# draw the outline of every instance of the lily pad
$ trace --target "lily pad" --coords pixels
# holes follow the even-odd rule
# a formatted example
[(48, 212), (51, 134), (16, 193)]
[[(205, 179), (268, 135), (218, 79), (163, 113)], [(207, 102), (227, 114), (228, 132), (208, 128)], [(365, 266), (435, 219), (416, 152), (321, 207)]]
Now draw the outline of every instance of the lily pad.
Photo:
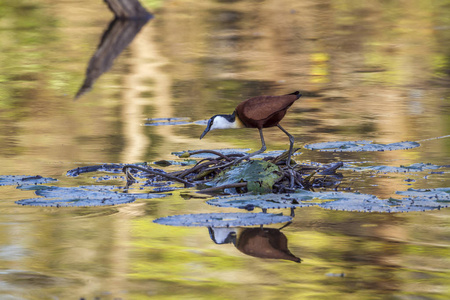
[(381, 166), (364, 166), (360, 167), (351, 165), (349, 164), (345, 164), (343, 169), (355, 171), (372, 171), (386, 173), (400, 173), (419, 172), (427, 170), (434, 170), (448, 167), (450, 166), (441, 166), (428, 163), (417, 163), (407, 166), (400, 166), (400, 167), (380, 165)]
[[(186, 150), (188, 151), (172, 152), (172, 154), (182, 158), (187, 156), (197, 158), (213, 158), (217, 157), (217, 155), (210, 153), (206, 153), (190, 154), (199, 151), (197, 150)], [(245, 155), (247, 151), (252, 150), (248, 148), (246, 149), (223, 149), (213, 150), (215, 151), (222, 154), (226, 155), (241, 154)]]
[[(201, 158), (213, 158), (218, 156), (211, 153), (206, 153), (190, 154), (199, 151), (197, 150), (186, 150), (188, 151), (172, 152), (172, 154), (182, 158), (186, 157)], [(250, 148), (242, 149), (218, 149), (213, 151), (226, 155), (232, 155), (236, 154), (247, 155), (251, 149)], [(253, 156), (252, 158), (262, 159), (262, 158), (279, 156), (285, 152), (284, 150), (275, 150), (271, 151), (267, 151), (257, 155)], [(300, 152), (296, 152), (292, 154), (293, 156), (300, 155)]]
[[(369, 212), (401, 212), (420, 211), (438, 209), (449, 206), (447, 204), (443, 204), (442, 201), (448, 201), (448, 190), (440, 190), (429, 193), (440, 196), (436, 198), (426, 198), (422, 196), (400, 199), (380, 199), (373, 195), (347, 192), (314, 192), (301, 190), (296, 193), (288, 194), (268, 194), (259, 196), (249, 195), (242, 195), (226, 197), (219, 197), (207, 201), (208, 204), (223, 207), (232, 207), (250, 210), (255, 207), (263, 209), (290, 208), (314, 206), (335, 210)], [(411, 192), (417, 193), (417, 189), (404, 194), (411, 195)], [(403, 194), (399, 191), (398, 194)]]
[(146, 120), (148, 121), (144, 124), (147, 126), (158, 126), (177, 125), (181, 125), (196, 124), (193, 122), (189, 122), (189, 118), (185, 117), (183, 118), (151, 118)]
[(148, 126), (156, 126), (177, 125), (199, 125), (203, 126), (208, 124), (209, 119), (193, 121), (188, 121), (191, 119), (186, 117), (185, 117), (182, 117), (178, 118), (151, 118), (147, 119), (145, 125)]
[(293, 219), (289, 216), (285, 216), (278, 214), (256, 213), (205, 213), (203, 214), (193, 214), (169, 216), (167, 217), (157, 219), (152, 221), (159, 224), (175, 226), (186, 226), (223, 227), (249, 226), (288, 222)]
[(181, 161), (167, 160), (161, 160), (153, 162), (153, 164), (163, 167), (165, 167), (175, 165), (186, 166), (193, 165), (197, 164), (198, 161), (194, 159), (186, 159), (186, 160), (179, 162)]
[[(291, 201), (288, 199), (282, 199), (278, 196), (282, 194), (267, 194), (256, 197), (253, 195), (247, 195), (229, 196), (214, 198), (207, 201), (207, 203), (214, 206), (223, 207), (230, 207), (252, 211), (255, 207), (263, 209), (277, 209), (298, 207), (309, 206), (317, 204), (317, 203), (306, 204), (302, 205), (298, 203)], [(288, 200), (285, 202), (281, 200)]]
[(326, 203), (319, 205), (321, 207), (327, 209), (348, 211), (371, 212), (377, 212), (392, 213), (405, 212), (422, 211), (439, 209), (447, 207), (447, 206), (435, 201), (431, 201), (427, 199), (419, 199), (405, 198), (400, 200), (398, 199), (368, 199), (361, 202), (353, 198), (349, 198)]
[(266, 161), (254, 160), (252, 161), (244, 162), (230, 169), (224, 171), (217, 176), (210, 184), (214, 186), (219, 186), (242, 182), (247, 182), (247, 188), (249, 192), (258, 193), (264, 193), (271, 192), (274, 183), (281, 179), (281, 174), (278, 166)]
[(33, 198), (16, 201), (18, 205), (41, 206), (70, 207), (103, 206), (108, 205), (115, 205), (133, 202), (137, 199), (142, 199), (157, 198), (167, 196), (164, 194), (128, 194), (111, 191), (118, 187), (111, 186), (92, 186), (70, 187), (42, 186), (27, 186), (20, 189), (29, 190), (34, 190), (36, 195), (42, 197), (38, 198)]
[(100, 165), (97, 165), (80, 167), (67, 171), (66, 175), (71, 177), (75, 177), (83, 173), (94, 172), (104, 172), (115, 173), (117, 174), (122, 173), (123, 164), (104, 164)]
[(361, 201), (371, 198), (376, 198), (376, 196), (356, 193), (330, 192), (314, 192), (302, 190), (299, 190), (298, 193), (284, 194), (268, 194), (256, 196), (247, 194), (246, 195), (228, 196), (215, 198), (207, 201), (208, 204), (223, 207), (232, 207), (246, 209), (253, 206), (265, 209), (293, 208), (298, 207), (305, 207), (317, 205), (320, 205), (326, 201), (335, 201), (344, 198), (354, 197)]
[(34, 176), (20, 175), (0, 175), (0, 186), (11, 185), (20, 185), (18, 186), (27, 185), (34, 185), (43, 184), (51, 182), (57, 181), (57, 179), (45, 177), (43, 177), (39, 175)]
[[(66, 175), (72, 177), (76, 177), (83, 173), (96, 172), (103, 172), (117, 174), (123, 174), (123, 168), (126, 166), (132, 166), (128, 164), (104, 164), (100, 165), (85, 166), (77, 168), (67, 171)], [(102, 176), (98, 176), (92, 177), (98, 181), (115, 180), (124, 180), (126, 176), (118, 175), (112, 175), (114, 176), (106, 175)], [(133, 177), (142, 179), (147, 180), (149, 174), (140, 170), (132, 172)], [(148, 167), (150, 169), (156, 172), (165, 173), (165, 170)], [(147, 167), (147, 163), (139, 163), (132, 165), (139, 167)]]
[[(277, 157), (283, 154), (287, 150), (274, 150), (272, 151), (267, 151), (257, 155), (256, 155), (251, 158), (259, 159), (263, 159), (269, 157)], [(292, 156), (297, 156), (303, 154), (300, 152), (296, 152), (292, 153)]]
[(406, 191), (397, 191), (396, 194), (407, 196), (417, 200), (417, 198), (429, 199), (446, 202), (450, 201), (450, 188), (446, 187), (445, 188), (427, 189), (415, 189), (411, 188)]
[(303, 146), (306, 148), (311, 150), (315, 150), (333, 152), (360, 152), (383, 151), (388, 151), (409, 149), (419, 147), (421, 143), (415, 142), (407, 141), (388, 144), (373, 144), (372, 141), (361, 140), (359, 141), (345, 141), (327, 142), (310, 144)]

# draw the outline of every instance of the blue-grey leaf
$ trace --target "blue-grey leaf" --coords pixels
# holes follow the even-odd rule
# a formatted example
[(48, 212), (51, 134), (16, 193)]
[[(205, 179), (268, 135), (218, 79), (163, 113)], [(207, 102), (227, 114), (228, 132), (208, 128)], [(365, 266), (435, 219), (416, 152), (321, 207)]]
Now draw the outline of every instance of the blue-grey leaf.
[(34, 176), (24, 175), (0, 175), (0, 186), (11, 185), (16, 185), (20, 186), (27, 185), (34, 185), (43, 184), (51, 182), (57, 181), (57, 179), (45, 177), (43, 177), (39, 175)]
[(400, 167), (380, 165), (381, 166), (356, 166), (349, 164), (345, 164), (343, 169), (355, 171), (373, 171), (383, 173), (400, 173), (419, 172), (427, 170), (434, 170), (442, 168), (447, 168), (450, 166), (441, 166), (428, 163), (416, 163), (408, 166), (400, 166)]
[[(252, 149), (246, 148), (248, 149), (215, 149), (214, 151), (218, 152), (222, 154), (227, 155), (239, 154), (246, 155)], [(286, 151), (282, 150), (276, 150), (272, 151), (268, 151), (255, 156), (252, 158), (257, 158), (259, 159), (269, 157), (275, 157), (280, 155), (284, 153)], [(210, 153), (201, 153), (197, 154), (189, 155), (189, 157), (198, 158), (212, 158), (217, 157), (217, 155)], [(180, 157), (185, 157), (187, 152), (188, 153), (190, 154), (200, 150), (187, 150), (189, 151), (172, 152), (172, 154), (177, 156)], [(293, 154), (294, 156), (302, 154), (299, 152), (297, 152)]]
[(291, 217), (278, 214), (254, 213), (205, 213), (199, 214), (178, 215), (165, 217), (154, 220), (155, 223), (174, 226), (194, 226), (217, 227), (229, 227), (246, 226), (263, 225), (277, 223), (282, 223), (292, 221)]
[(306, 148), (311, 150), (315, 150), (333, 152), (358, 152), (381, 151), (388, 151), (409, 149), (418, 147), (421, 145), (417, 142), (413, 142), (409, 141), (393, 143), (389, 144), (373, 144), (372, 141), (360, 140), (362, 141), (345, 141), (327, 142), (310, 144), (303, 146)]
[[(216, 149), (218, 150), (213, 150), (224, 155), (241, 154), (245, 155), (247, 151), (252, 150), (250, 149)], [(213, 158), (217, 157), (217, 155), (210, 153), (200, 153), (198, 154), (194, 154), (189, 156), (189, 157), (200, 158)], [(200, 150), (187, 150), (189, 151), (172, 152), (172, 154), (178, 156), (178, 157), (182, 157), (186, 156), (186, 152), (190, 154), (198, 151)]]
[(450, 201), (450, 188), (446, 187), (445, 188), (425, 189), (415, 189), (411, 188), (406, 191), (397, 191), (396, 194), (407, 196), (408, 196), (416, 200), (418, 199), (416, 198), (423, 199), (434, 200), (446, 202)]
[(189, 122), (189, 118), (185, 117), (181, 118), (151, 118), (146, 120), (148, 121), (144, 124), (147, 126), (158, 126), (177, 125), (183, 125), (196, 124), (193, 122)]
[(83, 173), (94, 172), (106, 172), (115, 173), (117, 174), (122, 173), (123, 164), (104, 164), (100, 165), (97, 165), (80, 167), (67, 171), (66, 175), (71, 177), (75, 177)]
[(118, 188), (113, 186), (91, 186), (69, 187), (45, 186), (27, 186), (20, 189), (29, 190), (35, 190), (36, 195), (42, 197), (38, 198), (33, 198), (16, 201), (17, 204), (35, 206), (54, 206), (59, 207), (84, 206), (96, 206), (115, 205), (133, 202), (137, 199), (146, 199), (163, 197), (167, 194), (154, 194), (120, 193), (111, 190)]
[(223, 207), (231, 207), (250, 210), (256, 206), (263, 209), (292, 208), (310, 206), (316, 206), (327, 209), (349, 211), (372, 212), (404, 212), (440, 209), (448, 206), (449, 196), (449, 188), (443, 188), (441, 189), (435, 189), (431, 191), (411, 190), (404, 192), (396, 192), (399, 194), (410, 196), (410, 198), (398, 199), (380, 199), (373, 195), (347, 192), (314, 192), (301, 190), (296, 193), (288, 194), (268, 194), (256, 196), (254, 195), (242, 195), (214, 198), (208, 201), (207, 204)]

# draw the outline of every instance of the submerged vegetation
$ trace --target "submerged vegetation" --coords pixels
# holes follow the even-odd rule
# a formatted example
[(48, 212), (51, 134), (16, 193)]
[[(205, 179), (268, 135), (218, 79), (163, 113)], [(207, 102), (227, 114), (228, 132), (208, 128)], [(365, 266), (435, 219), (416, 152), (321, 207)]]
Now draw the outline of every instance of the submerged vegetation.
[(127, 176), (128, 183), (135, 182), (132, 170), (146, 173), (157, 180), (173, 180), (183, 183), (186, 187), (195, 185), (200, 188), (199, 192), (210, 193), (221, 191), (227, 191), (231, 193), (245, 193), (250, 192), (254, 194), (277, 193), (293, 192), (298, 189), (310, 190), (314, 188), (330, 187), (339, 183), (340, 177), (335, 171), (344, 164), (336, 163), (325, 166), (317, 166), (298, 164), (291, 166), (286, 166), (287, 151), (276, 157), (266, 154), (262, 160), (251, 160), (240, 163), (240, 158), (246, 155), (241, 152), (234, 152), (227, 154), (220, 151), (205, 150), (181, 153), (180, 157), (186, 158), (196, 155), (209, 155), (200, 160), (193, 166), (185, 170), (166, 173), (161, 170), (132, 165), (125, 165), (123, 169)]
[[(117, 180), (124, 185), (98, 185), (66, 187), (43, 185), (57, 180), (38, 176), (0, 176), (0, 185), (17, 185), (20, 190), (33, 190), (38, 197), (20, 200), (16, 204), (35, 206), (95, 206), (125, 204), (140, 199), (158, 198), (167, 196), (171, 191), (184, 188), (188, 190), (184, 192), (188, 197), (208, 198), (207, 204), (220, 207), (231, 207), (251, 211), (259, 207), (264, 213), (268, 209), (291, 209), (291, 216), (295, 208), (314, 206), (335, 210), (369, 212), (403, 212), (432, 210), (447, 207), (450, 200), (450, 188), (446, 187), (434, 189), (412, 189), (396, 192), (397, 198), (381, 199), (371, 194), (363, 194), (347, 189), (340, 188), (341, 183), (346, 180), (346, 176), (336, 171), (351, 172), (369, 172), (373, 174), (402, 173), (427, 172), (431, 174), (444, 174), (450, 166), (441, 166), (425, 163), (418, 163), (400, 167), (376, 165), (336, 162), (326, 165), (311, 162), (307, 164), (292, 162), (291, 166), (286, 165), (287, 152), (274, 151), (265, 153), (251, 160), (240, 161), (247, 153), (239, 149), (227, 149), (223, 150), (200, 150), (175, 153), (182, 160), (172, 161), (155, 161), (152, 166), (148, 164), (106, 164), (87, 166), (69, 170), (66, 175), (70, 177), (76, 177), (85, 173), (107, 173), (107, 175), (93, 177), (97, 182)], [(235, 218), (221, 217), (210, 213), (199, 216), (181, 216), (159, 220), (160, 224), (186, 226), (201, 226), (200, 223), (213, 224), (217, 227), (240, 226), (247, 221), (239, 215)], [(354, 151), (356, 146), (362, 148), (356, 151), (375, 151), (399, 149), (417, 144), (416, 142), (407, 142), (384, 145), (361, 142), (334, 142), (305, 146), (309, 148), (325, 150)], [(253, 219), (253, 221), (260, 219), (263, 224), (274, 222), (278, 218), (263, 219), (270, 216)], [(170, 167), (171, 172), (164, 171), (165, 167)], [(192, 188), (198, 190), (194, 194)]]

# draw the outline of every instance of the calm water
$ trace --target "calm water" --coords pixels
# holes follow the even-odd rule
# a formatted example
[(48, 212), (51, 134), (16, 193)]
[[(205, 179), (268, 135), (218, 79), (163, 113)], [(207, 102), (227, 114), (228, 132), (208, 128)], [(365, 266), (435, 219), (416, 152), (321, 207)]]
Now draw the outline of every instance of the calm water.
[[(305, 96), (292, 107), (282, 124), (297, 139), (297, 145), (326, 141), (373, 140), (378, 143), (421, 140), (448, 135), (450, 131), (450, 2), (443, 1), (233, 1), (142, 1), (143, 5), (155, 15), (116, 60), (113, 67), (95, 82), (93, 89), (74, 101), (74, 97), (83, 82), (86, 68), (113, 16), (101, 1), (21, 1), (3, 0), (0, 5), (0, 175), (42, 175), (58, 179), (57, 185), (108, 184), (112, 182), (97, 182), (88, 174), (75, 178), (65, 177), (66, 171), (75, 167), (103, 163), (128, 163), (176, 158), (171, 152), (191, 149), (260, 148), (257, 130), (215, 131), (199, 142), (203, 126), (144, 126), (147, 118), (185, 117), (193, 121), (206, 119), (217, 113), (230, 113), (241, 100), (261, 94), (281, 94), (301, 90)], [(33, 193), (3, 185), (0, 189), (0, 299), (239, 299), (450, 299), (450, 210), (400, 214), (339, 212), (313, 208), (297, 209), (293, 223), (282, 231), (288, 240), (289, 251), (304, 261), (300, 264), (289, 261), (257, 258), (243, 254), (231, 244), (219, 245), (212, 241), (206, 228), (169, 227), (153, 223), (153, 219), (175, 214), (236, 211), (208, 206), (203, 199), (184, 199), (178, 189), (169, 197), (110, 207), (78, 208), (35, 208), (16, 205), (15, 200), (33, 197)], [(450, 164), (450, 137), (422, 142), (422, 147), (409, 150), (371, 153), (326, 153), (304, 150), (296, 161), (329, 163), (339, 161), (395, 166), (417, 163)], [(385, 174), (374, 176), (368, 173), (344, 172), (342, 187), (387, 198), (409, 188), (449, 187), (449, 174), (446, 168), (442, 173)], [(289, 141), (278, 129), (267, 129), (265, 135), (269, 150), (285, 149)], [(283, 225), (275, 224), (267, 227), (279, 228)]]

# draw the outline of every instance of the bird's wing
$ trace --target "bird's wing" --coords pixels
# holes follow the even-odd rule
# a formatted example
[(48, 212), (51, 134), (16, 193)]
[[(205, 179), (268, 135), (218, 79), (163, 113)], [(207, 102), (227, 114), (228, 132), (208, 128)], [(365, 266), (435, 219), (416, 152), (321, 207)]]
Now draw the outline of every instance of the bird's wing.
[(242, 115), (249, 119), (256, 120), (254, 121), (268, 119), (271, 115), (288, 108), (299, 98), (295, 95), (284, 95), (282, 96), (260, 96), (248, 99), (244, 101), (237, 106), (236, 110), (239, 111), (239, 106)]

